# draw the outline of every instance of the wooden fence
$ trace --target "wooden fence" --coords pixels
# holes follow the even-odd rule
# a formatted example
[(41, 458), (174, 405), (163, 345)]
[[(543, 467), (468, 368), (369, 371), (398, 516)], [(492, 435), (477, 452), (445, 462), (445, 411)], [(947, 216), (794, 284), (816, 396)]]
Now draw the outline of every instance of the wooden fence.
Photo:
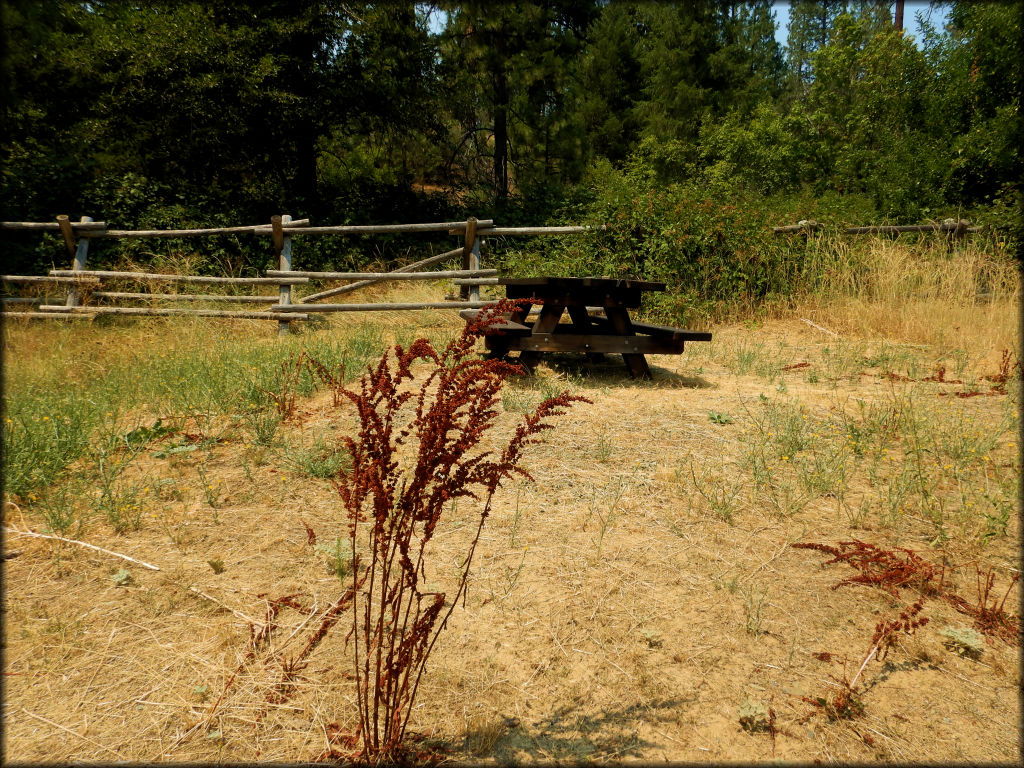
[[(970, 221), (965, 219), (956, 220), (949, 218), (940, 223), (936, 222), (914, 225), (876, 225), (844, 227), (838, 231), (842, 234), (885, 234), (896, 236), (902, 233), (927, 232), (945, 233), (950, 238), (958, 239), (968, 234), (982, 231), (984, 228), (980, 226), (972, 226)], [(813, 220), (802, 220), (793, 225), (779, 226), (773, 228), (773, 234), (802, 234), (806, 236), (824, 228), (825, 225)]]
[[(480, 299), (479, 286), (497, 283), (497, 270), (481, 268), (481, 246), (485, 237), (577, 234), (594, 230), (583, 226), (539, 227), (497, 227), (493, 220), (468, 219), (464, 221), (411, 224), (311, 226), (308, 219), (293, 220), (289, 215), (273, 216), (269, 225), (170, 230), (108, 230), (106, 223), (83, 216), (79, 222), (70, 222), (68, 216), (58, 216), (56, 222), (0, 222), (0, 231), (60, 231), (73, 262), (68, 270), (52, 269), (48, 275), (0, 275), (0, 282), (8, 284), (42, 284), (68, 287), (63, 300), (52, 296), (42, 299), (15, 297), (3, 299), (4, 317), (63, 319), (91, 317), (101, 314), (136, 316), (188, 315), (278, 321), (280, 334), (288, 333), (292, 321), (309, 319), (311, 313), (353, 311), (481, 308), (489, 303)], [(89, 241), (102, 239), (203, 237), (228, 234), (248, 234), (270, 237), (279, 267), (262, 277), (221, 277), (87, 269)], [(293, 270), (292, 241), (294, 237), (322, 235), (366, 235), (392, 233), (432, 233), (438, 231), (462, 237), (461, 246), (387, 272), (321, 272)], [(325, 303), (321, 301), (385, 281), (452, 279), (460, 288), (460, 300), (408, 303)], [(189, 284), (231, 286), (277, 285), (277, 296), (106, 291), (96, 290), (112, 280), (156, 284)], [(263, 308), (244, 310), (197, 309), (185, 307), (115, 306), (85, 303), (94, 299), (105, 301), (217, 302), (267, 305)], [(314, 282), (355, 281), (296, 297), (293, 287)], [(431, 271), (427, 268), (458, 258), (461, 268)], [(7, 310), (20, 305), (36, 306), (35, 311)]]

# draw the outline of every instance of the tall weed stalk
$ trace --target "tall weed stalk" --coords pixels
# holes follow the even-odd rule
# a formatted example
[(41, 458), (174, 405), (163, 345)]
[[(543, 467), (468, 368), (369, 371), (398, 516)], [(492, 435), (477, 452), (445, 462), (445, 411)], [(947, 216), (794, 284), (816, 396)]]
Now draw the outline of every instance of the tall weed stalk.
[[(347, 512), (352, 558), (350, 573), (353, 602), (353, 653), (360, 725), (352, 743), (357, 761), (384, 762), (402, 758), (402, 741), (426, 662), (460, 597), (464, 595), (475, 550), (495, 492), (503, 478), (529, 474), (518, 466), (524, 447), (537, 441), (537, 435), (553, 426), (546, 421), (584, 398), (563, 393), (544, 401), (523, 418), (499, 455), (480, 449), (481, 440), (499, 415), (500, 391), (507, 378), (520, 369), (511, 363), (472, 357), (475, 343), (495, 318), (513, 307), (504, 302), (483, 313), (440, 353), (425, 339), (417, 339), (407, 350), (398, 345), (362, 377), (358, 387), (340, 392), (357, 408), (360, 425), (359, 435), (342, 439), (352, 459), (349, 471), (340, 473), (336, 486)], [(463, 557), (453, 595), (427, 585), (428, 549), (447, 506), (461, 496), (483, 501), (475, 532)], [(431, 364), (418, 387), (407, 385), (417, 377), (411, 366), (419, 359)], [(402, 457), (411, 455), (411, 466), (404, 468)]]

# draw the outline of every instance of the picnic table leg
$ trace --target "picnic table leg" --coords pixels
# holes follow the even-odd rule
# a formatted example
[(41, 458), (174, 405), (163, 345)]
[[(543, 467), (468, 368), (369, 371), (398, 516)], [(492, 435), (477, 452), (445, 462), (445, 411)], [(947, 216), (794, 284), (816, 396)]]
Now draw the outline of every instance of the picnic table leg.
[[(508, 358), (509, 346), (508, 340), (501, 334), (498, 334), (488, 337), (486, 359), (492, 359), (505, 360)], [(509, 314), (509, 318), (512, 322), (519, 323), (524, 323), (530, 311), (530, 305), (524, 306), (516, 306)]]
[[(574, 326), (580, 334), (587, 335), (592, 328), (593, 324), (585, 306), (574, 305), (567, 308), (569, 314)], [(599, 352), (587, 352), (585, 357), (591, 361), (600, 361), (604, 360), (604, 354)]]
[[(605, 306), (605, 312), (613, 328), (618, 335), (627, 337), (636, 335), (631, 322), (626, 308), (617, 306)], [(639, 353), (623, 353), (623, 359), (630, 373), (634, 378), (645, 379), (652, 379), (651, 373), (644, 355)]]
[[(550, 333), (554, 331), (560, 319), (564, 309), (564, 304), (548, 300), (544, 303), (539, 316), (533, 327), (532, 334)], [(521, 351), (518, 361), (527, 371), (532, 374), (543, 353), (532, 350)]]

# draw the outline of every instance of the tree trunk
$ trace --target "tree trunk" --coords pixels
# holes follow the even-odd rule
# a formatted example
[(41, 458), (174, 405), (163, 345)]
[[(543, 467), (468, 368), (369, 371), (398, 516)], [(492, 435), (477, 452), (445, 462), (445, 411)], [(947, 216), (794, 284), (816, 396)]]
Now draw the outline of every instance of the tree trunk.
[(508, 129), (507, 122), (509, 98), (507, 78), (504, 61), (499, 61), (495, 70), (492, 74), (492, 79), (494, 90), (494, 148), (493, 179), (496, 202), (503, 203), (508, 199)]

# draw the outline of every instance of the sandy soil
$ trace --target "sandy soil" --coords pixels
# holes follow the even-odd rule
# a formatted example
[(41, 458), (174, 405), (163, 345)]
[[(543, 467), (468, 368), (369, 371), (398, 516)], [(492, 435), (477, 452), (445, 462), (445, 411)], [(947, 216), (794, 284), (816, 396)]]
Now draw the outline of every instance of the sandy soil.
[[(993, 426), (1018, 405), (1017, 394), (952, 398), (956, 385), (922, 381), (935, 350), (913, 350), (923, 368), (914, 382), (893, 381), (866, 363), (830, 375), (841, 341), (798, 320), (715, 328), (715, 340), (676, 357), (653, 356), (654, 381), (631, 382), (618, 360), (587, 366), (556, 358), (510, 389), (496, 439), (545, 394), (566, 386), (594, 402), (574, 407), (523, 461), (535, 480), (512, 483), (500, 490), (477, 552), (468, 597), (441, 638), (415, 704), (410, 727), (455, 761), (478, 763), (609, 761), (1011, 762), (1020, 757), (1020, 649), (989, 637), (977, 659), (954, 652), (941, 630), (972, 623), (939, 598), (926, 601), (927, 626), (901, 638), (883, 661), (870, 660), (858, 684), (863, 709), (856, 718), (830, 719), (812, 700), (835, 695), (868, 654), (875, 626), (917, 597), (861, 585), (831, 588), (855, 571), (793, 543), (860, 539), (883, 547), (909, 547), (934, 564), (948, 563), (946, 580), (968, 600), (975, 598), (975, 566), (995, 568), (998, 589), (1005, 589), (1020, 552), (1019, 501), (1004, 534), (981, 540), (969, 519), (951, 517), (946, 541), (936, 541), (935, 524), (909, 502), (889, 514), (884, 493), (855, 477), (844, 496), (803, 493), (780, 468), (771, 487), (757, 489), (743, 463), (769, 402), (798, 405), (820, 422), (856, 403), (888, 403), (901, 396)], [(330, 735), (355, 724), (346, 619), (316, 649), (286, 701), (268, 704), (267, 694), (342, 589), (330, 569), (329, 543), (344, 532), (343, 508), (329, 480), (309, 476), (294, 460), (296, 451), (350, 430), (354, 417), (324, 393), (299, 403), (299, 417), (271, 448), (255, 445), (241, 428), (224, 428), (223, 441), (197, 451), (155, 456), (178, 438), (151, 445), (132, 469), (146, 489), (143, 528), (120, 536), (97, 522), (80, 535), (90, 543), (159, 567), (157, 571), (88, 548), (7, 534), (4, 569), (4, 740), (7, 761), (305, 761), (328, 749)], [(446, 582), (466, 545), (476, 510), (464, 502), (450, 512), (428, 576)], [(294, 594), (297, 607), (281, 607), (267, 644), (246, 661), (251, 634), (265, 626), (270, 599)], [(1016, 484), (1020, 468), (1014, 430), (1000, 437), (991, 461)], [(775, 713), (772, 729), (746, 729), (739, 720), (745, 703)], [(10, 503), (4, 508), (4, 526), (42, 531), (38, 521)], [(749, 366), (742, 356), (754, 338), (760, 346)], [(1019, 589), (1006, 602), (1017, 613)], [(979, 366), (995, 371), (997, 358)]]

